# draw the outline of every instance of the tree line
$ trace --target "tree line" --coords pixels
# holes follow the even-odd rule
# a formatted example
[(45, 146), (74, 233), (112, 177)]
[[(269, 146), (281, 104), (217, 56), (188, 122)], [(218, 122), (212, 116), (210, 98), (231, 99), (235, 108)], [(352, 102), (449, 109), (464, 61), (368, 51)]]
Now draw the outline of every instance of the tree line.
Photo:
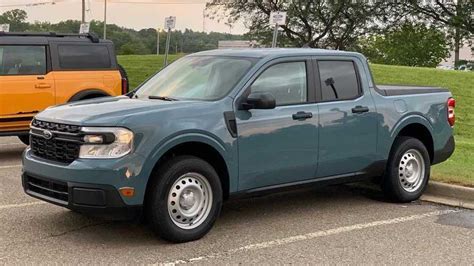
[[(107, 39), (113, 41), (117, 54), (156, 54), (157, 48), (157, 30), (152, 28), (137, 30), (123, 27), (113, 24), (107, 24)], [(170, 37), (170, 53), (190, 53), (217, 48), (219, 40), (240, 40), (244, 37), (240, 35), (235, 35), (224, 33), (213, 32), (209, 33), (192, 31), (188, 28), (183, 31), (172, 31)], [(27, 23), (27, 13), (23, 10), (15, 9), (7, 11), (0, 15), (0, 24), (9, 23), (11, 32), (49, 32), (72, 33), (78, 33), (81, 21), (75, 20), (68, 20), (57, 23), (41, 22)], [(103, 37), (103, 22), (94, 20), (90, 22), (90, 32), (93, 32), (101, 38)], [(161, 30), (159, 38), (160, 48), (160, 53), (164, 54), (167, 33)]]
[[(368, 55), (370, 61), (387, 64), (405, 64), (421, 66), (435, 66), (448, 55), (450, 48), (454, 49), (456, 62), (459, 62), (459, 49), (465, 42), (471, 42), (474, 31), (474, 0), (392, 0), (380, 1), (358, 0), (211, 0), (207, 5), (210, 17), (230, 23), (243, 20), (249, 30), (247, 34), (248, 38), (255, 39), (263, 43), (271, 42), (273, 24), (269, 26), (269, 18), (272, 11), (287, 11), (287, 19), (286, 24), (280, 26), (282, 31), (280, 42), (281, 46), (288, 46), (322, 48), (361, 51)], [(396, 58), (402, 56), (406, 57), (403, 61)]]
[[(460, 65), (459, 50), (466, 43), (472, 45), (474, 30), (474, 0), (390, 0), (384, 1), (372, 0), (210, 0), (207, 5), (207, 12), (209, 18), (231, 24), (242, 20), (249, 31), (242, 36), (220, 33), (206, 33), (189, 30), (173, 32), (171, 36), (171, 53), (187, 53), (216, 48), (219, 40), (255, 40), (262, 46), (268, 46), (271, 42), (274, 25), (269, 25), (269, 18), (272, 11), (287, 11), (287, 23), (280, 26), (281, 30), (278, 42), (279, 47), (306, 47), (345, 50), (363, 52), (370, 61), (375, 63), (434, 67), (449, 55), (449, 50), (454, 50), (455, 64)], [(112, 24), (107, 24), (107, 38), (114, 41), (118, 54), (156, 54), (157, 32), (153, 28), (139, 30), (129, 29)], [(27, 13), (22, 10), (12, 10), (0, 15), (0, 23), (10, 23), (12, 31), (39, 31), (78, 32), (80, 21), (68, 20), (54, 24), (46, 22), (26, 23)], [(91, 30), (101, 37), (103, 24), (99, 21), (91, 21)], [(165, 48), (166, 32), (160, 32), (160, 52), (163, 53)]]

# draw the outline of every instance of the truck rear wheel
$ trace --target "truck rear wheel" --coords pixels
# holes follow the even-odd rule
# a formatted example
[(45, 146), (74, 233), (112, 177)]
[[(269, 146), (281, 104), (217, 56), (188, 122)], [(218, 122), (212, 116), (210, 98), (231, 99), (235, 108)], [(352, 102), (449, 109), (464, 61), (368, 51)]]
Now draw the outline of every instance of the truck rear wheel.
[(425, 189), (429, 180), (431, 164), (429, 154), (425, 146), (420, 140), (410, 137), (398, 137), (395, 141), (389, 159), (386, 171), (382, 183), (382, 188), (385, 194), (392, 200), (399, 202), (409, 202), (417, 199), (421, 196)]
[(222, 190), (219, 177), (213, 167), (205, 161), (199, 158), (192, 156), (177, 156), (167, 162), (157, 170), (154, 175), (148, 190), (147, 214), (152, 229), (162, 238), (169, 241), (178, 243), (196, 240), (204, 236), (212, 227), (220, 212), (222, 201)]

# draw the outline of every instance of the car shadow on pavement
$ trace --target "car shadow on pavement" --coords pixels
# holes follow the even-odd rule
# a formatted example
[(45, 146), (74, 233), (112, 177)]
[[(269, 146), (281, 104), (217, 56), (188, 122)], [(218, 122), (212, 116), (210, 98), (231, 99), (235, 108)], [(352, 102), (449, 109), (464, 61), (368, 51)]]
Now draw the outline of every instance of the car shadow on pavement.
[[(337, 213), (354, 212), (354, 207), (361, 206), (368, 209), (371, 205), (380, 204), (381, 195), (378, 191), (344, 185), (319, 188), (302, 189), (295, 191), (291, 191), (240, 199), (233, 199), (224, 204), (221, 214), (216, 223), (215, 228), (202, 241), (217, 241), (211, 239), (218, 239), (234, 232), (239, 231), (243, 233), (255, 230), (273, 230), (269, 225), (284, 221), (290, 224), (296, 224), (302, 220), (308, 220), (318, 216), (322, 217), (336, 210)], [(116, 246), (124, 246), (137, 245), (141, 246), (163, 244), (168, 242), (158, 239), (144, 221), (113, 221), (90, 217), (68, 210), (62, 210), (39, 217), (43, 221), (36, 221), (41, 224), (48, 224), (48, 228), (43, 228), (48, 231), (49, 237), (57, 237), (68, 238), (72, 241), (79, 237), (81, 242), (112, 243)]]

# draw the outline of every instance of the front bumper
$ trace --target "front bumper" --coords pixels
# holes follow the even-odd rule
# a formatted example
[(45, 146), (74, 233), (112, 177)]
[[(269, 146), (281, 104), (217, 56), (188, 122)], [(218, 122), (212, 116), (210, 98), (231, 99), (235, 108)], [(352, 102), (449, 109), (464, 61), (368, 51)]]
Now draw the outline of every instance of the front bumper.
[(125, 204), (121, 198), (118, 192), (113, 186), (107, 185), (90, 184), (82, 183), (64, 182), (43, 177), (35, 176), (25, 172), (22, 176), (22, 182), (25, 193), (31, 196), (81, 213), (116, 220), (129, 220), (140, 216), (141, 210), (141, 205), (134, 206)]
[[(53, 162), (34, 156), (28, 147), (23, 154), (23, 170), (22, 181), (25, 193), (36, 198), (83, 213), (113, 219), (132, 219), (139, 216), (143, 202), (147, 178), (144, 178), (145, 174), (141, 173), (143, 158), (137, 155), (131, 155), (125, 158), (114, 160), (83, 160), (79, 159), (69, 164)], [(133, 197), (122, 197), (119, 192), (120, 187), (135, 187), (135, 193)]]

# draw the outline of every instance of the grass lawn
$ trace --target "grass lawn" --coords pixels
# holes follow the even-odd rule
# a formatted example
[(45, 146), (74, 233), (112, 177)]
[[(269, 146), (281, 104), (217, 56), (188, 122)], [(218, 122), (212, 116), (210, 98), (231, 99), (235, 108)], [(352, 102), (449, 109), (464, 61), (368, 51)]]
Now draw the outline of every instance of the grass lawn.
[[(445, 182), (461, 184), (474, 187), (474, 72), (464, 72), (423, 68), (380, 65), (372, 65), (372, 70), (377, 84), (401, 84), (446, 87), (450, 89), (457, 101), (455, 134), (456, 144), (456, 150), (453, 156), (447, 161), (433, 167), (432, 175), (432, 179)], [(133, 55), (129, 56), (118, 56), (119, 62), (124, 66), (128, 73), (130, 81), (130, 88), (133, 89), (148, 77), (163, 66), (163, 56), (149, 55)], [(170, 61), (176, 60), (180, 56), (170, 55)]]
[[(125, 68), (129, 77), (130, 86), (130, 90), (134, 89), (146, 79), (153, 74), (162, 68), (164, 63), (164, 55), (126, 55), (124, 56), (118, 56), (118, 60), (121, 65)], [(180, 57), (180, 55), (170, 55), (168, 59), (170, 63)]]

